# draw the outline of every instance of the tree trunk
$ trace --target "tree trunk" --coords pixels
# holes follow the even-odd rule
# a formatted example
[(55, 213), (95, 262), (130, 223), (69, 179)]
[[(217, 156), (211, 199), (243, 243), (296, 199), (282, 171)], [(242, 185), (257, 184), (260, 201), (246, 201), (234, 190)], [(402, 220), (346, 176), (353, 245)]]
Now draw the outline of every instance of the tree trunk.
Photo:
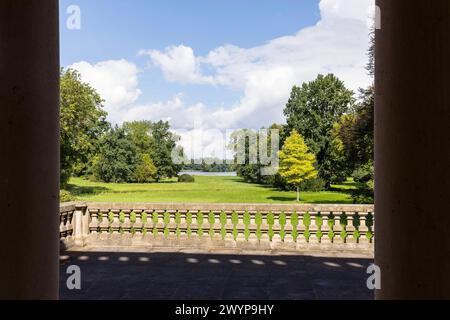
[(300, 191), (298, 186), (297, 189), (297, 202), (300, 202), (300, 198), (299, 193)]

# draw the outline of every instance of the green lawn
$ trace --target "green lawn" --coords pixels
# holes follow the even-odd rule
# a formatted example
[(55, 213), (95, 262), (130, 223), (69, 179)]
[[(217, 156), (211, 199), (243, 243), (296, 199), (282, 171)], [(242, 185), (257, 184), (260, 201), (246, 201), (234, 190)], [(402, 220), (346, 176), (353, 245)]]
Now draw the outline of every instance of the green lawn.
[[(144, 184), (120, 184), (91, 182), (78, 177), (70, 180), (69, 190), (78, 200), (106, 202), (197, 202), (220, 203), (295, 203), (296, 196), (295, 192), (285, 192), (269, 187), (245, 183), (240, 177), (223, 177), (195, 176), (195, 183), (179, 183), (174, 180), (169, 180), (158, 183)], [(353, 203), (350, 194), (351, 190), (357, 188), (357, 184), (349, 180), (345, 185), (333, 186), (336, 191), (320, 192), (302, 192), (300, 196), (303, 203), (334, 203), (338, 204)]]

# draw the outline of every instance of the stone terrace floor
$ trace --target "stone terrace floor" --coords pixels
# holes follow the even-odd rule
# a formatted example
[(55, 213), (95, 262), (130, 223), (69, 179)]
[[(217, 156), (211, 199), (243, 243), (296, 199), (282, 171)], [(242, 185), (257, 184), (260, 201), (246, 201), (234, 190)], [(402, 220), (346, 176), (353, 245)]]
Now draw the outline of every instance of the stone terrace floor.
[[(365, 270), (373, 261), (372, 255), (358, 255), (329, 253), (320, 255), (314, 254), (294, 255), (290, 253), (275, 252), (251, 253), (229, 253), (161, 252), (128, 253), (124, 252), (63, 252), (60, 261), (60, 299), (168, 299), (172, 300), (227, 299), (231, 300), (248, 299), (274, 300), (283, 299), (301, 300), (324, 299), (373, 299), (373, 292), (368, 290), (366, 286), (367, 275)], [(81, 267), (82, 290), (68, 290), (66, 284), (67, 277), (66, 270), (69, 265), (77, 265)]]

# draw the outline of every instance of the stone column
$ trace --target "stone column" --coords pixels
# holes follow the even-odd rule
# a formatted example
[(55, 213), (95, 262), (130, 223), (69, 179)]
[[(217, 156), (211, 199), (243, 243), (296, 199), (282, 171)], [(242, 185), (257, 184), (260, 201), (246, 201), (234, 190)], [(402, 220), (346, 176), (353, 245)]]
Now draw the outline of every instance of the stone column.
[(78, 204), (78, 202), (75, 206), (75, 210), (73, 216), (73, 222), (74, 230), (73, 234), (75, 239), (75, 245), (80, 247), (84, 246), (85, 242), (85, 238), (87, 237), (88, 233), (85, 232), (86, 226), (85, 215), (86, 217), (86, 206), (83, 204)]
[(59, 264), (58, 260), (59, 252), (59, 72), (59, 49), (58, 0), (29, 1), (23, 0), (1, 0), (0, 5), (0, 181), (0, 203), (2, 207), (0, 241), (0, 298), (15, 299), (58, 299)]
[(421, 1), (397, 0), (376, 0), (381, 12), (381, 30), (376, 31), (376, 85), (375, 132), (376, 136), (375, 247), (376, 264), (381, 268), (381, 288), (376, 295), (378, 299), (450, 298), (450, 278), (448, 274), (450, 267), (450, 215), (447, 208), (450, 197), (450, 126), (450, 0)]

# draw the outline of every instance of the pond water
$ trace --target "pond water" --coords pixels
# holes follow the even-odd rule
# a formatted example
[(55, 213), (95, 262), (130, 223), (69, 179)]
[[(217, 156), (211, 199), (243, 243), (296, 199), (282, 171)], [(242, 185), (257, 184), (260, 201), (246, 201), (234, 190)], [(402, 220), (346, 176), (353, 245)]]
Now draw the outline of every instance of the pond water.
[(229, 176), (233, 177), (237, 176), (237, 173), (235, 172), (211, 172), (193, 171), (181, 171), (180, 174), (188, 174), (194, 176)]

